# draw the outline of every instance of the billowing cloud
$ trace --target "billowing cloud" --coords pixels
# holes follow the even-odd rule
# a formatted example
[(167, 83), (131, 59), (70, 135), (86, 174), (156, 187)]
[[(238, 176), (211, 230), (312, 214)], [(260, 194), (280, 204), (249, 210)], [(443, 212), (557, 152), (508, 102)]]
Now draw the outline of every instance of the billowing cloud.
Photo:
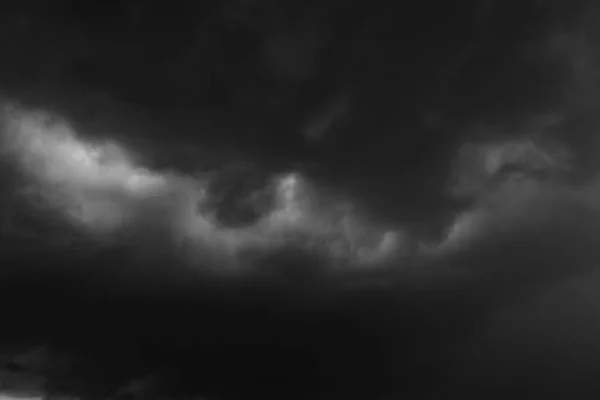
[(140, 251), (153, 251), (154, 247), (171, 247), (182, 260), (189, 263), (224, 270), (249, 268), (254, 257), (292, 246), (328, 258), (328, 265), (349, 267), (387, 265), (402, 257), (444, 257), (448, 254), (462, 251), (487, 238), (541, 223), (560, 201), (587, 204), (594, 198), (594, 184), (589, 184), (584, 188), (570, 188), (556, 180), (539, 180), (538, 170), (556, 175), (569, 169), (570, 153), (559, 144), (530, 137), (465, 144), (458, 152), (454, 172), (449, 181), (450, 194), (472, 197), (471, 205), (456, 216), (439, 243), (420, 244), (416, 254), (411, 243), (419, 243), (420, 238), (400, 227), (375, 224), (348, 198), (334, 193), (294, 171), (273, 175), (258, 192), (239, 194), (247, 197), (260, 196), (272, 198), (254, 222), (241, 226), (230, 226), (219, 219), (212, 187), (219, 174), (185, 174), (172, 170), (158, 170), (146, 167), (142, 155), (111, 137), (99, 137), (77, 131), (65, 118), (47, 112), (6, 104), (3, 114), (2, 151), (18, 168), (25, 183), (23, 192), (30, 200), (30, 205), (40, 201), (85, 235), (101, 243), (117, 243), (124, 240), (143, 243)]
[(498, 183), (519, 175), (527, 176), (536, 175), (555, 179), (571, 169), (572, 156), (568, 148), (561, 144), (544, 137), (535, 132), (535, 134), (512, 138), (501, 137), (496, 139), (491, 139), (468, 142), (460, 148), (455, 158), (455, 163), (448, 189), (451, 196), (459, 198), (475, 198), (491, 189)]
[(87, 235), (91, 235), (103, 241), (132, 239), (185, 249), (180, 255), (193, 263), (213, 259), (222, 268), (227, 265), (237, 268), (246, 263), (249, 252), (265, 252), (291, 245), (324, 254), (342, 264), (370, 264), (399, 250), (401, 234), (375, 226), (360, 215), (349, 200), (329, 199), (312, 183), (296, 172), (273, 176), (262, 191), (273, 199), (271, 206), (251, 226), (231, 227), (219, 222), (211, 196), (211, 179), (219, 179), (218, 174), (207, 178), (199, 178), (172, 171), (159, 171), (144, 167), (141, 156), (112, 138), (99, 138), (79, 132), (65, 119), (47, 112), (6, 105), (3, 114), (2, 150), (20, 170), (31, 198), (41, 198), (51, 208)]

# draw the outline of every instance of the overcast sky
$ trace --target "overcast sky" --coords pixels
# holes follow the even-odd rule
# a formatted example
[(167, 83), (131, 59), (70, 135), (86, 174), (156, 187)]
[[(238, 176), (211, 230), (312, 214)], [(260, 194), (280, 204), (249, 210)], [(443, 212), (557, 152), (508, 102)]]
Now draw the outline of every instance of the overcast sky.
[[(0, 63), (1, 285), (6, 344), (24, 340), (47, 350), (37, 367), (18, 361), (0, 371), (0, 391), (33, 395), (51, 390), (118, 397), (133, 380), (145, 378), (136, 396), (205, 396), (210, 399), (283, 398), (395, 398), (401, 394), (430, 399), (468, 393), (498, 398), (555, 394), (575, 399), (574, 386), (592, 388), (597, 360), (597, 297), (600, 225), (598, 142), (598, 7), (586, 2), (527, 1), (512, 5), (491, 1), (413, 5), (395, 12), (383, 2), (280, 3), (230, 0), (192, 4), (129, 2), (81, 6), (76, 2), (8, 5), (0, 16), (3, 58)], [(38, 378), (21, 378), (22, 369)]]

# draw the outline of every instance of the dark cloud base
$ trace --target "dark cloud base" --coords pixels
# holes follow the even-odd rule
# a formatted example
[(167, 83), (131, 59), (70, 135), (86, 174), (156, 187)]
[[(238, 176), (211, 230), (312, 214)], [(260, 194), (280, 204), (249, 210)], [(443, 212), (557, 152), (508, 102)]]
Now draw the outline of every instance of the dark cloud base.
[[(384, 398), (388, 395), (424, 398), (473, 393), (488, 398), (528, 398), (549, 393), (558, 381), (563, 391), (570, 385), (579, 390), (594, 380), (584, 374), (598, 358), (573, 352), (558, 372), (553, 367), (553, 352), (571, 352), (566, 341), (535, 353), (509, 353), (531, 339), (526, 331), (538, 313), (535, 309), (515, 318), (510, 307), (521, 309), (535, 299), (543, 288), (552, 297), (564, 295), (551, 288), (571, 277), (590, 273), (599, 257), (593, 245), (597, 231), (592, 214), (586, 213), (583, 222), (576, 220), (577, 210), (559, 207), (560, 215), (532, 228), (526, 227), (482, 241), (472, 250), (437, 264), (393, 266), (390, 270), (361, 272), (353, 275), (325, 276), (309, 255), (289, 251), (262, 261), (262, 272), (226, 278), (207, 277), (185, 267), (169, 255), (136, 262), (126, 246), (89, 257), (55, 250), (20, 252), (16, 244), (3, 250), (0, 298), (3, 342), (21, 341), (47, 346), (70, 359), (68, 367), (49, 365), (50, 388), (60, 392), (69, 390), (97, 398), (106, 398), (134, 379), (156, 374), (152, 396), (203, 395), (210, 399), (287, 398)], [(511, 335), (500, 334), (500, 339), (486, 332), (490, 319), (503, 310), (510, 310), (500, 326), (523, 326)], [(559, 304), (592, 319), (598, 315), (591, 304), (571, 304), (568, 294)], [(480, 335), (482, 341), (498, 351), (486, 355), (481, 346), (468, 347)], [(455, 377), (455, 364), (466, 364), (468, 382)], [(500, 368), (507, 363), (518, 370), (517, 378), (503, 382), (511, 373)], [(574, 333), (574, 338), (594, 348), (595, 339)], [(550, 319), (556, 314), (556, 327), (566, 318), (550, 306)], [(553, 337), (554, 332), (543, 332), (533, 339), (537, 342)], [(541, 357), (537, 363), (526, 362), (533, 357)]]
[[(202, 275), (202, 265), (186, 266), (163, 244), (121, 242), (114, 248), (99, 250), (81, 243), (62, 248), (42, 243), (55, 234), (52, 227), (40, 234), (50, 215), (29, 213), (38, 234), (29, 241), (12, 236), (3, 237), (0, 283), (1, 342), (45, 346), (68, 360), (66, 366), (47, 358), (48, 391), (107, 399), (133, 380), (155, 374), (150, 397), (201, 395), (210, 399), (327, 398), (434, 398), (470, 394), (488, 398), (528, 398), (560, 393), (560, 397), (578, 396), (569, 391), (595, 385), (590, 372), (600, 357), (585, 321), (597, 319), (598, 311), (587, 299), (576, 301), (553, 287), (578, 276), (585, 281), (600, 259), (596, 244), (600, 225), (594, 204), (577, 200), (578, 190), (559, 187), (546, 196), (544, 191), (508, 230), (478, 236), (462, 251), (436, 261), (392, 262), (387, 268), (326, 275), (327, 265), (306, 251), (282, 250), (265, 256), (248, 273), (225, 277)], [(534, 335), (529, 334), (540, 312), (536, 307), (525, 310), (544, 291), (560, 305), (545, 306), (551, 321), (549, 329)], [(583, 317), (571, 330), (571, 319), (556, 311), (563, 307)], [(566, 340), (553, 341), (556, 331), (570, 332)], [(569, 340), (579, 343), (580, 350), (572, 351)], [(506, 314), (494, 326), (492, 322), (500, 312)], [(530, 341), (536, 344), (535, 350), (528, 351)]]
[[(433, 355), (424, 343), (437, 344), (436, 339), (423, 340), (420, 315), (401, 301), (395, 291), (363, 283), (364, 288), (343, 289), (333, 282), (278, 283), (271, 279), (237, 278), (232, 281), (212, 281), (192, 273), (165, 271), (165, 265), (156, 266), (155, 276), (147, 272), (148, 265), (139, 266), (146, 271), (137, 271), (129, 262), (112, 261), (109, 266), (98, 260), (70, 266), (61, 256), (52, 272), (42, 271), (47, 265), (30, 264), (16, 273), (3, 272), (4, 336), (16, 339), (31, 336), (32, 340), (53, 341), (53, 345), (72, 351), (75, 359), (84, 357), (90, 371), (81, 377), (75, 375), (66, 379), (65, 385), (89, 379), (108, 395), (134, 377), (156, 372), (164, 376), (168, 392), (188, 391), (218, 398), (301, 398), (314, 393), (361, 393), (372, 395), (399, 385), (397, 368), (404, 367), (412, 378), (400, 387), (411, 384), (419, 367), (429, 369), (422, 358)], [(80, 272), (82, 268), (103, 270), (99, 273)], [(407, 340), (412, 342), (407, 348), (401, 344)]]

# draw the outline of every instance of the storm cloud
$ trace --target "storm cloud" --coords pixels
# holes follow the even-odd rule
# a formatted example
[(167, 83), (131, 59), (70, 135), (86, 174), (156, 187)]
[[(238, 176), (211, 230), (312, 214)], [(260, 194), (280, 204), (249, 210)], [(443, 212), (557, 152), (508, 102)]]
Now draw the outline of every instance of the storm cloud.
[[(439, 37), (432, 35), (401, 49), (401, 61), (390, 48), (374, 46), (380, 33), (402, 24), (372, 4), (346, 10), (343, 6), (322, 12), (297, 6), (289, 15), (273, 6), (273, 21), (252, 14), (268, 5), (234, 2), (202, 14), (189, 48), (170, 61), (145, 70), (143, 57), (127, 51), (127, 39), (120, 48), (97, 53), (96, 73), (113, 68), (121, 72), (93, 107), (69, 90), (27, 90), (9, 85), (3, 91), (0, 140), (2, 191), (1, 305), (4, 341), (43, 346), (48, 352), (33, 369), (44, 378), (46, 392), (103, 398), (184, 396), (195, 395), (212, 399), (281, 398), (383, 398), (404, 396), (435, 398), (472, 393), (485, 397), (529, 396), (574, 386), (592, 386), (590, 368), (597, 360), (595, 329), (600, 227), (600, 167), (597, 163), (597, 63), (594, 8), (579, 4), (563, 9), (553, 2), (524, 3), (514, 9), (494, 1), (484, 3), (462, 20), (465, 32)], [(146, 113), (131, 112), (131, 123), (115, 123), (121, 96), (141, 104)], [(346, 32), (328, 20), (333, 15), (356, 24), (355, 40), (339, 42)], [(245, 38), (243, 61), (219, 68), (241, 36)], [(18, 357), (2, 371), (1, 380), (29, 366)], [(213, 44), (205, 33), (217, 27), (232, 34)], [(511, 15), (519, 15), (523, 23), (507, 25)], [(91, 21), (84, 36), (95, 36)], [(77, 64), (83, 81), (86, 63)], [(37, 29), (25, 24), (21, 34)], [(215, 23), (225, 14), (228, 23)]]

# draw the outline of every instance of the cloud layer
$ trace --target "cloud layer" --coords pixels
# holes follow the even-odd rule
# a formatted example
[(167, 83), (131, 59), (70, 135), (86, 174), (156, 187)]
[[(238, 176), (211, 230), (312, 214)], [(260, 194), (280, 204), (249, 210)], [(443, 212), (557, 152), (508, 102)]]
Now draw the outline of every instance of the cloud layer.
[(398, 250), (399, 233), (372, 226), (354, 210), (349, 200), (330, 200), (320, 193), (318, 188), (295, 172), (272, 177), (257, 193), (241, 193), (240, 196), (256, 196), (271, 197), (270, 207), (251, 226), (231, 227), (219, 222), (211, 191), (212, 181), (222, 178), (218, 175), (207, 178), (199, 178), (172, 171), (156, 171), (139, 165), (140, 158), (111, 138), (97, 138), (77, 132), (65, 119), (40, 110), (33, 110), (6, 104), (3, 115), (3, 153), (11, 157), (25, 182), (25, 191), (33, 198), (41, 198), (46, 204), (87, 235), (95, 236), (100, 240), (126, 240), (127, 235), (140, 236), (149, 243), (162, 241), (163, 246), (185, 246), (189, 256), (210, 254), (226, 264), (238, 265), (241, 254), (264, 252), (288, 245), (310, 247), (310, 251), (327, 253), (327, 257), (340, 262), (354, 264), (369, 264)]

